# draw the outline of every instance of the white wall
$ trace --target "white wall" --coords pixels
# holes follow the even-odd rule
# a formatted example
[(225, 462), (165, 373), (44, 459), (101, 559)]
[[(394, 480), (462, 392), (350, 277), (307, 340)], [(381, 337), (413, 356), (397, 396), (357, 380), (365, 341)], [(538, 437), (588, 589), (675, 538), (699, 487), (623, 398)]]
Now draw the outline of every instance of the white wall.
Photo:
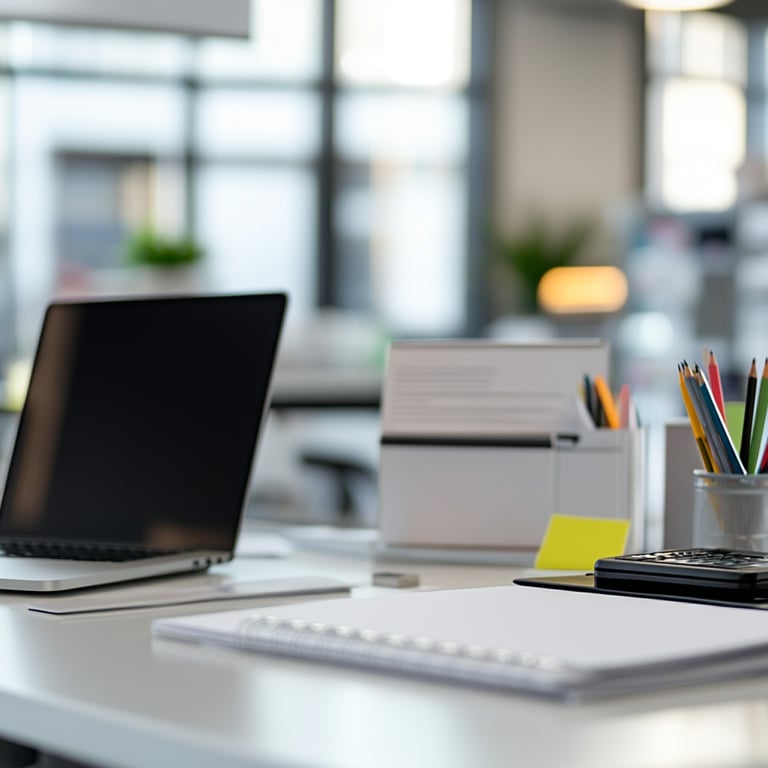
[(620, 7), (614, 0), (558, 2), (547, 0), (503, 0), (499, 4), (496, 73), (495, 169), (496, 223), (502, 231), (520, 217), (541, 211), (558, 218), (580, 213), (604, 215), (620, 204), (639, 199), (641, 190), (642, 106), (643, 84), (641, 18), (638, 12)]

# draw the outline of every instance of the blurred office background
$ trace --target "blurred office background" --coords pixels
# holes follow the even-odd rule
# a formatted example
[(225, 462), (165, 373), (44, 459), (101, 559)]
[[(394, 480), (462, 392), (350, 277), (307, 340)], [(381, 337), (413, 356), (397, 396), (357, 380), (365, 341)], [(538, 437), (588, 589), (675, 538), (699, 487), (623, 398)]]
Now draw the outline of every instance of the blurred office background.
[[(374, 524), (378, 428), (376, 398), (387, 341), (394, 338), (606, 336), (612, 343), (615, 386), (631, 384), (642, 419), (658, 435), (664, 421), (682, 414), (675, 367), (679, 359), (700, 360), (705, 349), (715, 348), (731, 397), (739, 397), (750, 359), (768, 354), (768, 9), (759, 1), (740, 0), (707, 12), (646, 12), (607, 0), (251, 0), (251, 37), (245, 40), (101, 29), (15, 20), (0, 22), (0, 367), (10, 397), (32, 353), (44, 306), (53, 297), (198, 290), (215, 291), (287, 290), (291, 303), (272, 410), (254, 481), (253, 514), (279, 520)], [(570, 290), (537, 297), (531, 255), (540, 262), (615, 268), (574, 298)], [(171, 268), (128, 262), (129, 244), (148, 229), (166, 240), (191, 239), (203, 257)], [(658, 460), (648, 476), (658, 488)]]

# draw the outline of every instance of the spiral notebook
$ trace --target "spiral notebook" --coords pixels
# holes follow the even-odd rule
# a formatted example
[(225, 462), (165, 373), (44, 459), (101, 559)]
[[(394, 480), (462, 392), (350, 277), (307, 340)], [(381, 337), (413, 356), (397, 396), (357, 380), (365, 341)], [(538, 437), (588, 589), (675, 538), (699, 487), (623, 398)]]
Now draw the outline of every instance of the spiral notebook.
[(648, 690), (684, 684), (709, 682), (768, 672), (768, 614), (762, 611), (600, 594), (538, 589), (514, 585), (456, 590), (413, 592), (371, 598), (323, 600), (304, 604), (160, 619), (152, 624), (155, 636), (227, 646), (241, 649), (466, 684), (567, 698)]

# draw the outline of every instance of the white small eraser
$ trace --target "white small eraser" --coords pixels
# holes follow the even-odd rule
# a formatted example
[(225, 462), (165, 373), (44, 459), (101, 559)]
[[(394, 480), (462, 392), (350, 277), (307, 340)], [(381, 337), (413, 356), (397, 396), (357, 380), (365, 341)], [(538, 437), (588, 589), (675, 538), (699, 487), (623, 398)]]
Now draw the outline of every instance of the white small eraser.
[(373, 585), (385, 587), (401, 588), (418, 587), (420, 582), (419, 575), (415, 573), (389, 572), (382, 571), (373, 573), (372, 581)]

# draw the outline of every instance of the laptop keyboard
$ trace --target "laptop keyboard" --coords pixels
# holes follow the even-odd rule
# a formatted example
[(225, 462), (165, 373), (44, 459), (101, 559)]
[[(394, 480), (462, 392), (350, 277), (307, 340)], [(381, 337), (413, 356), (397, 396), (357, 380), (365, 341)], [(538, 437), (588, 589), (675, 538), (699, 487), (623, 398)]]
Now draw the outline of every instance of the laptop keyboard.
[(180, 550), (151, 550), (142, 547), (76, 544), (72, 544), (56, 542), (33, 542), (6, 540), (0, 539), (0, 553), (6, 556), (10, 556), (91, 561), (124, 562), (165, 555), (175, 554)]

